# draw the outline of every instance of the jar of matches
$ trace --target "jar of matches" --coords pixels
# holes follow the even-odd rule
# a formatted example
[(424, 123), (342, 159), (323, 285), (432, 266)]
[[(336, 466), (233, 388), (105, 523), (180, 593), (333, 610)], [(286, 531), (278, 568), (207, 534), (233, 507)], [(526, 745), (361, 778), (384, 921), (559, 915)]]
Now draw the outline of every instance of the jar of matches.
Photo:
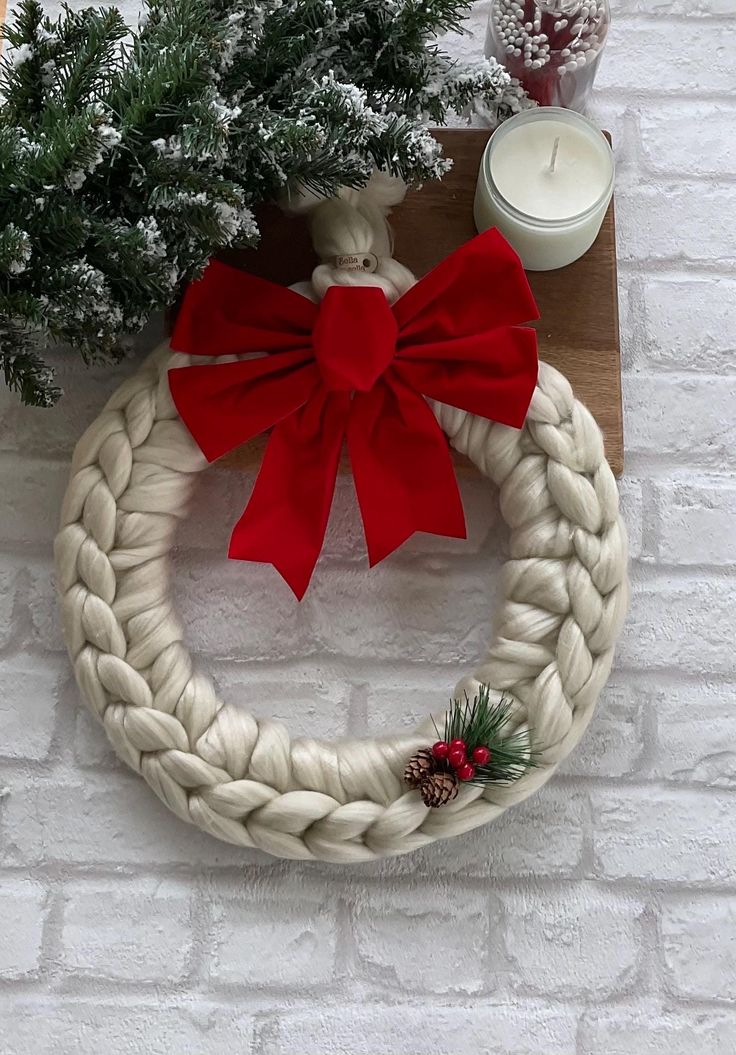
[(487, 56), (496, 58), (540, 105), (565, 107), (584, 114), (600, 61), (610, 22), (610, 8), (607, 0), (491, 0), (485, 51)]

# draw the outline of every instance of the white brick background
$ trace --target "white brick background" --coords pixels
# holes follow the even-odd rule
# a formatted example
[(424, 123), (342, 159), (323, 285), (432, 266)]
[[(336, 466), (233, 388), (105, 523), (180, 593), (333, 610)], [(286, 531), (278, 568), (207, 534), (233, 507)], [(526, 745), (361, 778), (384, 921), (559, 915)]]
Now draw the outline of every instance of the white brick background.
[[(134, 775), (115, 762), (101, 732), (80, 707), (58, 631), (50, 547), (73, 442), (133, 364), (83, 372), (72, 359), (59, 363), (66, 398), (53, 412), (23, 409), (1, 396), (0, 741), (1, 839), (0, 1046), (1, 1055), (210, 1055), (230, 1051), (251, 1055), (421, 1055), (430, 1050), (519, 1055), (729, 1055), (736, 1050), (736, 730), (734, 648), (736, 633), (736, 324), (736, 0), (616, 0), (614, 28), (599, 83), (594, 113), (615, 135), (620, 171), (617, 194), (627, 459), (621, 494), (632, 541), (633, 603), (614, 675), (583, 745), (552, 784), (490, 828), (410, 857), (359, 869), (279, 862), (222, 845), (175, 820)], [(177, 552), (177, 589), (195, 647), (227, 696), (242, 695), (260, 715), (274, 711), (300, 733), (378, 732), (425, 715), (472, 663), (483, 643), (502, 543), (493, 498), (479, 479), (465, 483), (471, 544), (416, 540), (372, 574), (367, 573), (348, 484), (341, 485), (326, 556), (300, 609), (272, 572), (225, 562), (223, 545), (246, 490), (238, 476), (212, 471)], [(458, 55), (480, 53), (487, 4), (478, 4), (468, 24), (473, 36), (451, 43)]]

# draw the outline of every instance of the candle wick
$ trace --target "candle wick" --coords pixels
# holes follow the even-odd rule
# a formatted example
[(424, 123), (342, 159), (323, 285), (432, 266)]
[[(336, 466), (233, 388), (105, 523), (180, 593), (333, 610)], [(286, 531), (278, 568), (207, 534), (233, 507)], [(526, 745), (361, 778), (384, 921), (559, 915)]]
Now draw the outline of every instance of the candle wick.
[(554, 174), (556, 163), (560, 142), (560, 138), (559, 136), (555, 138), (551, 157), (550, 166), (550, 172)]

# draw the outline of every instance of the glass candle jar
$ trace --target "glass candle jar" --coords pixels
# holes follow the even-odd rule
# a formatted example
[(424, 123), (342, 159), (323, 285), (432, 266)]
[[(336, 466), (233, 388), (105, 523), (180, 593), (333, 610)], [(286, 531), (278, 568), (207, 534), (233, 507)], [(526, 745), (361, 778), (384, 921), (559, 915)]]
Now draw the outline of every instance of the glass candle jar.
[(558, 106), (585, 112), (606, 39), (610, 21), (609, 0), (492, 0), (490, 10), (485, 49), (486, 56), (495, 58), (520, 82), (532, 99), (544, 106)]
[(520, 256), (526, 270), (541, 271), (565, 267), (586, 253), (597, 237), (613, 192), (615, 167), (611, 147), (602, 132), (585, 117), (564, 108), (541, 107), (521, 112), (502, 124), (492, 135), (482, 156), (474, 203), (474, 218), (478, 232), (496, 226)]

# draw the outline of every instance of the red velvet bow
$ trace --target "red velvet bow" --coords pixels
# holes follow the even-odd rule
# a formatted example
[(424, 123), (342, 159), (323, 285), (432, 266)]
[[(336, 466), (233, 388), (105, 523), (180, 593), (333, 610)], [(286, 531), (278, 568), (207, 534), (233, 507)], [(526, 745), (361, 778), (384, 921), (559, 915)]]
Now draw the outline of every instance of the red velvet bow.
[(330, 287), (319, 306), (295, 292), (214, 261), (186, 293), (171, 342), (172, 349), (201, 357), (261, 352), (268, 354), (227, 363), (170, 370), (170, 389), (180, 415), (209, 462), (273, 426), (252, 496), (231, 537), (229, 557), (272, 563), (301, 600), (322, 547), (343, 443), (347, 441), (371, 566), (384, 558), (417, 531), (465, 538), (464, 516), (447, 442), (424, 396), (519, 429), (523, 423), (537, 379), (536, 333), (518, 325), (539, 315), (518, 256), (499, 233), (492, 229), (464, 244), (390, 307), (379, 287)]

